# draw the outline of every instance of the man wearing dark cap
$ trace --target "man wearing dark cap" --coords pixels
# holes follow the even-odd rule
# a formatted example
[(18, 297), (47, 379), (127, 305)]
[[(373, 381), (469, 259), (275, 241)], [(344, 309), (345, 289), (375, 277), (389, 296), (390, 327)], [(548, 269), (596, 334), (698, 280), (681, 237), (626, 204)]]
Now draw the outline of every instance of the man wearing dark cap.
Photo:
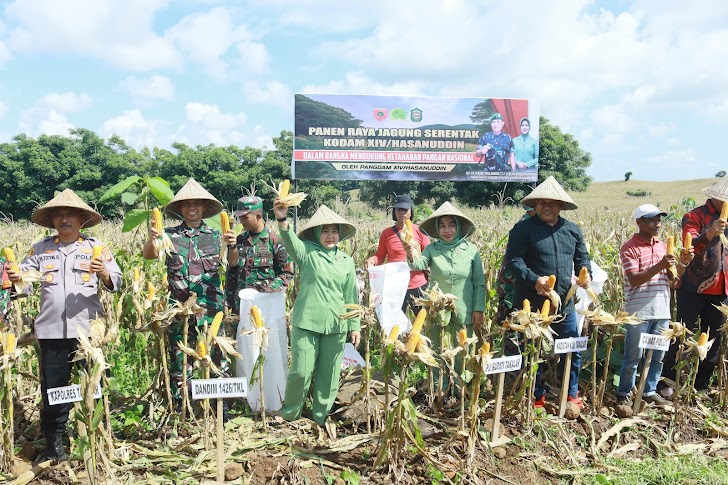
[(262, 199), (256, 196), (247, 196), (239, 199), (237, 203), (237, 209), (234, 213), (244, 228), (244, 232), (237, 236), (236, 245), (238, 256), (238, 261), (232, 260), (227, 270), (226, 299), (232, 312), (238, 313), (240, 304), (239, 293), (242, 289), (251, 288), (261, 292), (269, 293), (283, 291), (287, 288), (293, 276), (293, 265), (284, 246), (279, 241), (276, 235), (270, 232), (265, 226), (265, 221), (263, 217), (263, 204)]
[[(402, 232), (404, 228), (406, 219), (412, 219), (413, 213), (413, 207), (411, 199), (408, 194), (397, 195), (392, 210), (392, 217), (395, 222), (393, 226), (386, 228), (380, 236), (378, 247), (374, 255), (367, 259), (367, 267), (380, 265), (386, 262), (406, 262), (406, 254), (402, 242)], [(407, 292), (402, 307), (402, 311), (406, 311), (408, 305), (416, 315), (420, 308), (414, 304), (414, 298), (421, 297), (428, 284), (424, 271), (411, 271)], [(412, 224), (414, 240), (418, 243), (421, 252), (430, 242), (428, 236), (422, 232), (417, 224)]]
[(480, 157), (480, 161), (484, 161), (484, 170), (493, 171), (515, 171), (515, 158), (513, 148), (513, 142), (511, 136), (502, 131), (504, 123), (503, 116), (499, 113), (494, 113), (490, 118), (491, 131), (480, 137), (476, 151), (476, 155)]

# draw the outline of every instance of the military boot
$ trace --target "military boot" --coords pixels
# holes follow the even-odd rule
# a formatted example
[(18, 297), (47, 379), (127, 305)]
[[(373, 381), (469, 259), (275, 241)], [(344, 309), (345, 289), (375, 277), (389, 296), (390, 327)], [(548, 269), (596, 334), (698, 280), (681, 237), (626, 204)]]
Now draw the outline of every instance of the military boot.
[(67, 460), (67, 456), (64, 449), (62, 437), (62, 433), (55, 433), (46, 435), (47, 446), (46, 455), (46, 459), (51, 459), (59, 462)]

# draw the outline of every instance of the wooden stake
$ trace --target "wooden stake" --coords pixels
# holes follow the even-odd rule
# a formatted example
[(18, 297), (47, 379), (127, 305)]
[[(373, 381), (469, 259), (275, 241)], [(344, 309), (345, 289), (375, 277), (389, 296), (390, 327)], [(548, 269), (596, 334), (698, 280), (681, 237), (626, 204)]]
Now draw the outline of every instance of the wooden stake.
[(493, 426), (491, 434), (491, 442), (495, 441), (499, 438), (500, 428), (500, 420), (501, 416), (504, 381), (505, 373), (501, 372), (498, 376), (498, 380), (496, 392), (495, 407), (493, 418)]
[(558, 417), (563, 418), (565, 414), (565, 410), (567, 401), (569, 384), (570, 384), (570, 370), (572, 359), (572, 353), (570, 352), (565, 354), (565, 359), (564, 370), (563, 374), (559, 409), (559, 413)]
[(217, 398), (216, 428), (217, 442), (217, 480), (220, 484), (224, 482), (225, 467), (224, 466), (224, 450), (223, 427), (223, 398)]
[(642, 397), (647, 377), (651, 364), (653, 353), (653, 349), (649, 349), (646, 356), (644, 365), (641, 373), (640, 380), (636, 396), (635, 397), (633, 405), (633, 415), (637, 415), (639, 413), (642, 401)]

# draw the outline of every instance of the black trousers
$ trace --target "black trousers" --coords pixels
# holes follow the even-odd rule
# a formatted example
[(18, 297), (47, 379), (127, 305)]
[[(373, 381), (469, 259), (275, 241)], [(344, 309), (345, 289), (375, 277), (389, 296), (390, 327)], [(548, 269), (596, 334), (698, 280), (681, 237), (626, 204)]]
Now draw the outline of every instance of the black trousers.
[(43, 406), (40, 413), (41, 421), (41, 431), (45, 434), (60, 434), (65, 432), (71, 404), (65, 404), (49, 405), (48, 400), (47, 390), (58, 387), (69, 386), (73, 364), (71, 360), (79, 342), (75, 339), (39, 339), (40, 355), (39, 361)]
[(402, 310), (406, 315), (408, 306), (416, 317), (419, 311), (422, 307), (416, 304), (414, 300), (416, 298), (420, 298), (423, 296), (423, 292), (427, 289), (428, 285), (427, 283), (422, 286), (407, 290), (402, 306)]
[[(715, 340), (705, 359), (700, 363), (695, 382), (695, 389), (700, 390), (706, 389), (710, 383), (710, 379), (719, 359), (721, 336), (719, 329), (726, 321), (726, 317), (714, 306), (726, 301), (726, 295), (709, 295), (690, 292), (680, 289), (676, 291), (677, 307), (677, 320), (682, 322), (691, 330), (696, 332), (695, 339), (697, 340), (699, 333), (710, 330), (709, 338)], [(677, 345), (671, 345), (664, 358), (662, 376), (675, 381), (676, 373), (674, 368), (676, 361)], [(701, 324), (698, 330), (698, 318)]]

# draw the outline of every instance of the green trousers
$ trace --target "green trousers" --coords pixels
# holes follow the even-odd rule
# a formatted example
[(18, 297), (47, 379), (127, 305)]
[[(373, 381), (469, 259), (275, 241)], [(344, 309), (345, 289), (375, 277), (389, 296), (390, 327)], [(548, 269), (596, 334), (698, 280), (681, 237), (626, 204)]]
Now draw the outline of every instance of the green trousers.
[[(464, 327), (467, 331), (468, 338), (473, 336), (473, 325), (462, 326), (454, 324), (450, 324), (444, 327), (444, 344), (441, 340), (441, 325), (432, 325), (428, 330), (428, 336), (431, 340), (433, 352), (437, 355), (441, 355), (443, 351), (451, 349), (458, 346), (457, 333)], [(442, 372), (442, 390), (447, 391), (449, 387), (450, 376), (448, 368), (443, 363), (443, 369), (432, 368), (435, 391), (437, 390), (440, 377)], [(458, 375), (461, 375), (463, 371), (463, 357), (461, 352), (454, 358), (455, 370)]]
[(292, 360), (286, 386), (285, 399), (280, 413), (283, 418), (290, 421), (300, 418), (304, 403), (308, 393), (313, 377), (313, 403), (312, 412), (314, 421), (323, 426), (337, 395), (340, 375), (342, 357), (347, 335), (346, 333), (328, 334), (322, 334), (294, 327), (291, 331), (290, 343)]

